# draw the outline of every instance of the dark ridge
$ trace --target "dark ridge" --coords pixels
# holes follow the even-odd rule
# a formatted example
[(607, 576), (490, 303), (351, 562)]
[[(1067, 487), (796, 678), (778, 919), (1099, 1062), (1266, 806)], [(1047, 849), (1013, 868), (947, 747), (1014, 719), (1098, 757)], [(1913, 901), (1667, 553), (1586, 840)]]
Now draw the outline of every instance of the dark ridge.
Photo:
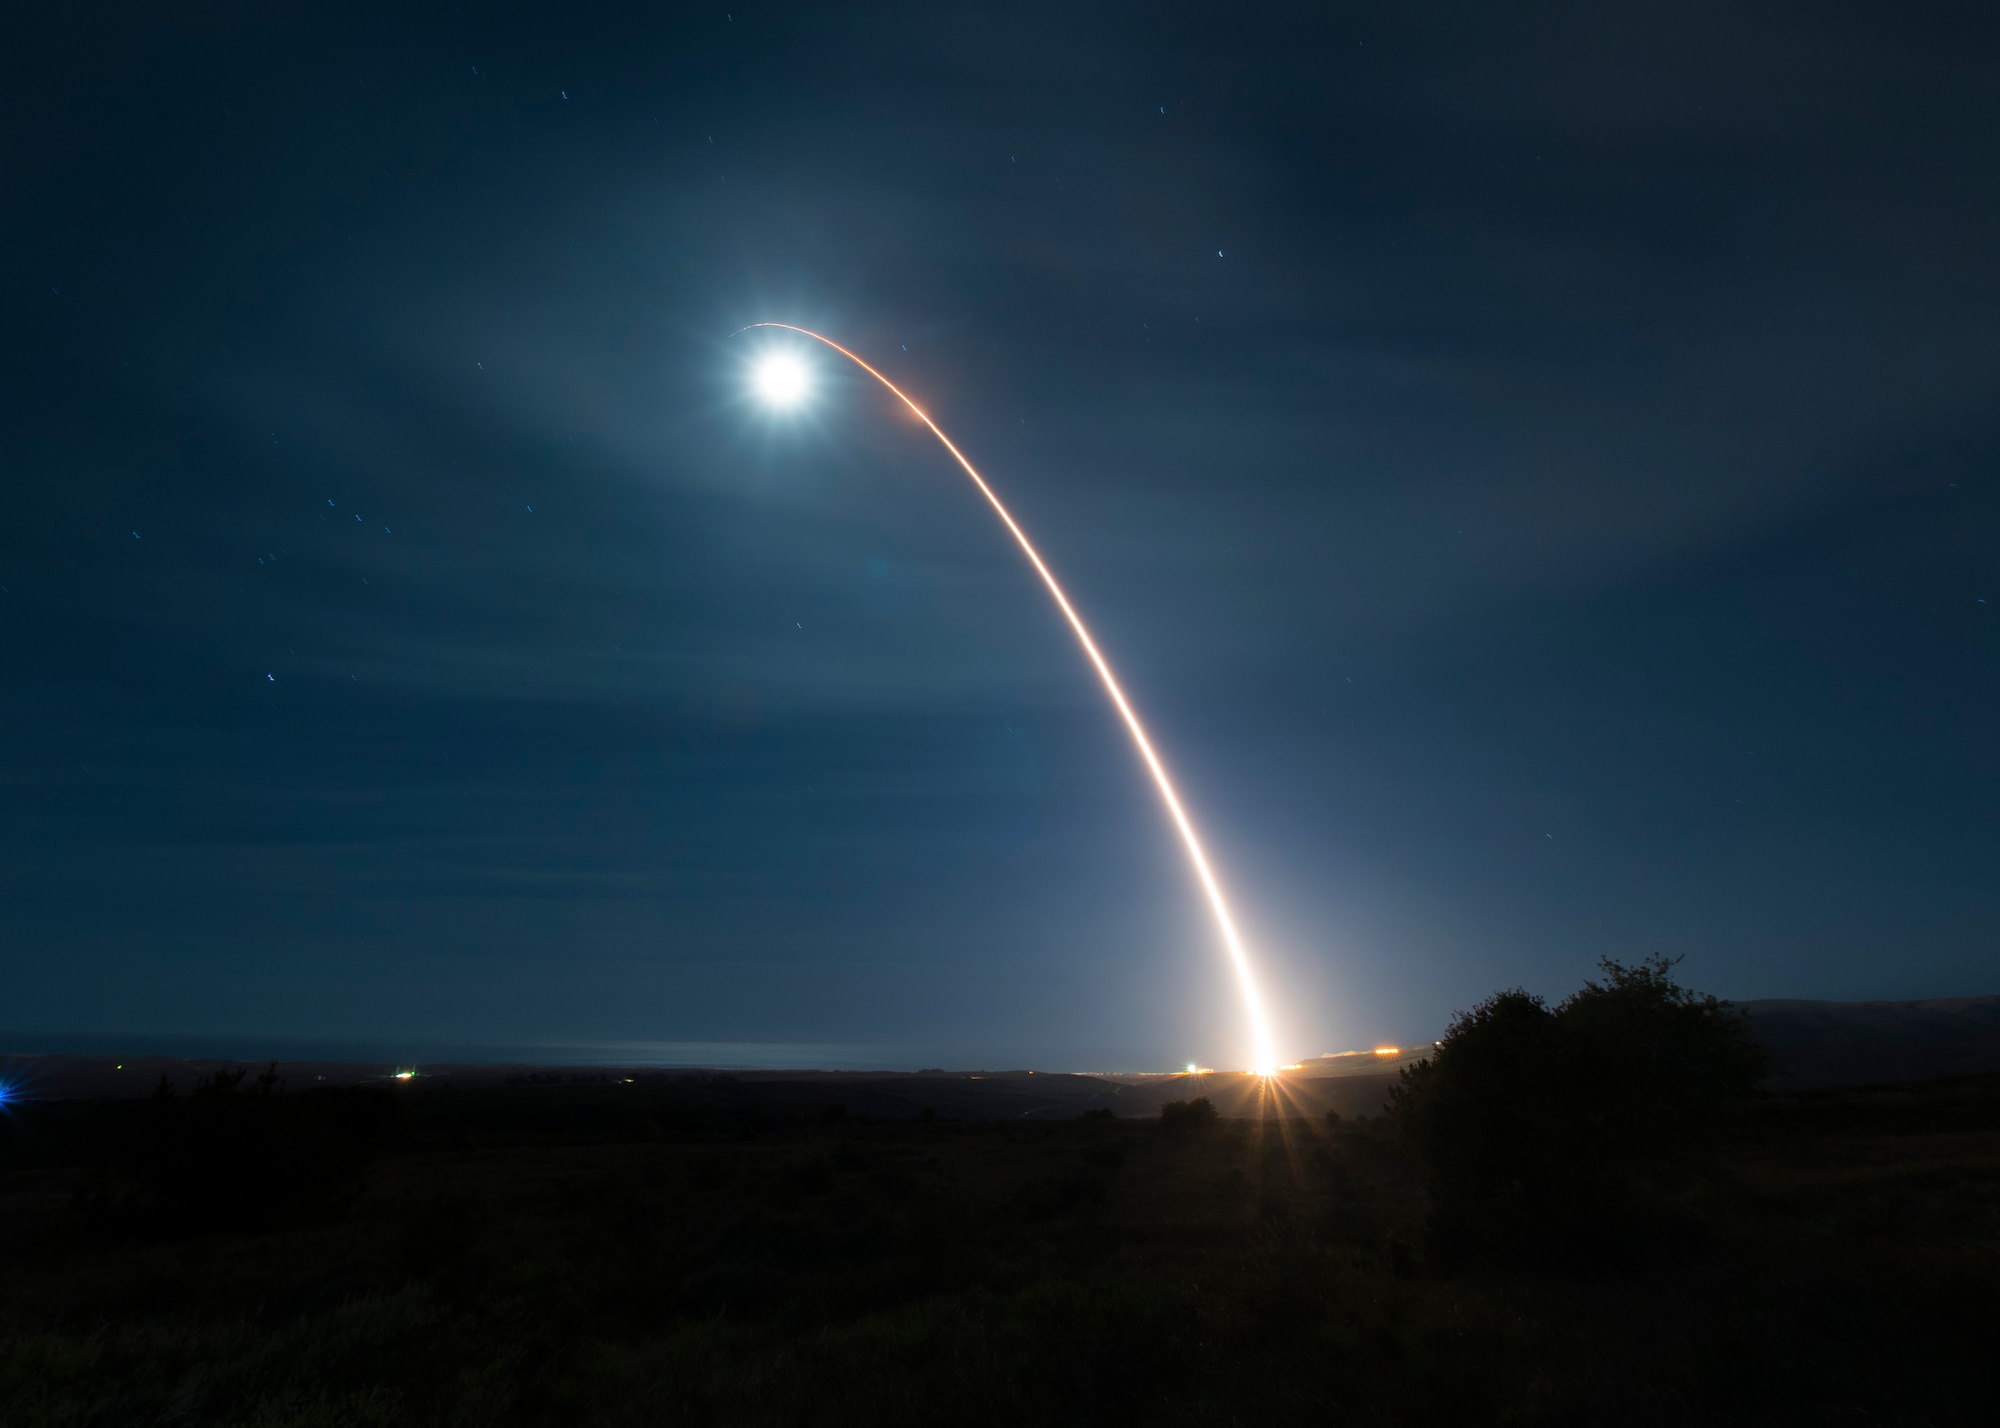
[(1844, 1002), (1774, 999), (1743, 1003), (1756, 1035), (1778, 1067), (1771, 1084), (1781, 1089), (1806, 1089), (1904, 1082), (2000, 1071), (2000, 995), (1908, 1001)]

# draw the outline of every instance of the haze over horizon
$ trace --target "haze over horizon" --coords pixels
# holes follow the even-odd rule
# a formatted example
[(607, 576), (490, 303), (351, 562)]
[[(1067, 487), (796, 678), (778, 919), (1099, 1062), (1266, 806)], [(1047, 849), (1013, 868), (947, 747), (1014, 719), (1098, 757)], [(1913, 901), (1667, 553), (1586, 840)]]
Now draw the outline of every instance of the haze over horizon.
[(1020, 515), (1116, 663), (1200, 823), (1261, 970), (1287, 1058), (1438, 1034), (1453, 1011), (1513, 984), (1560, 997), (1605, 957), (1682, 956), (1685, 981), (1731, 998), (1903, 999), (1996, 992), (2000, 453), (2000, 106), (1990, 41), (1959, 7), (1644, 5), (1619, 10), (1361, 6), (1305, 18), (1183, 7), (636, 10), (589, 6), (194, 7), (25, 16), (0, 114), (5, 522), (0, 524), (0, 975), (7, 1035), (450, 1045), (680, 1043), (975, 1051), (997, 1066), (1248, 1061), (1230, 973), (1141, 768), (1032, 574), (930, 439), (830, 362), (799, 418), (773, 418), (748, 392), (743, 324), (774, 319), (827, 331), (913, 391)]

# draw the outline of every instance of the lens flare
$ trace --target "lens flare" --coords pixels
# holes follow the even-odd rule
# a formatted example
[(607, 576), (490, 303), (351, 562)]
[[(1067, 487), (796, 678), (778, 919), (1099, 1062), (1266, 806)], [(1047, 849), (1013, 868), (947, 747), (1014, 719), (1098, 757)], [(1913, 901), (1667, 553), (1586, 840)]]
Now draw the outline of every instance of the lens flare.
[[(1194, 827), (1161, 760), (1104, 656), (1049, 568), (1017, 522), (967, 458), (921, 408), (882, 373), (846, 347), (816, 332), (787, 323), (751, 323), (748, 328), (768, 328), (792, 332), (820, 343), (847, 358), (882, 385), (937, 438), (995, 511), (1043, 582), (1089, 658), (1153, 780), (1160, 797), (1176, 829), (1211, 910), (1237, 982), (1249, 1028), (1254, 1057), (1253, 1072), (1267, 1078), (1276, 1074), (1278, 1065), (1259, 988), (1224, 895)], [(779, 357), (774, 353), (760, 369), (760, 387), (769, 392), (761, 377)], [(802, 391), (805, 376), (802, 363), (796, 368)]]
[(753, 381), (759, 395), (768, 405), (780, 408), (795, 406), (804, 400), (810, 389), (810, 376), (804, 362), (791, 353), (780, 352), (768, 355), (760, 361), (754, 372)]

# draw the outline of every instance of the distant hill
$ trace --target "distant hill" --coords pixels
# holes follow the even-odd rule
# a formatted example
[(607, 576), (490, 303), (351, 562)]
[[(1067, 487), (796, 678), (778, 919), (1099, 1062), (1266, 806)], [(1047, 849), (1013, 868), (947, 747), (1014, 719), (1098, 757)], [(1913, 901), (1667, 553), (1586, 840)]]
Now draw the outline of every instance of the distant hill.
[(1772, 1085), (1783, 1090), (1907, 1081), (2000, 1070), (2000, 995), (1901, 1002), (1838, 1002), (1779, 999), (1742, 1002), (1757, 1037), (1778, 1065)]
[[(949, 1120), (1067, 1120), (1097, 1110), (1122, 1118), (1157, 1117), (1164, 1102), (1206, 1096), (1225, 1117), (1282, 1116), (1320, 1118), (1330, 1109), (1345, 1117), (1380, 1114), (1400, 1067), (1416, 1057), (1413, 1052), (1397, 1056), (1357, 1055), (1291, 1067), (1275, 1091), (1247, 1073), (1151, 1074), (1042, 1073), (1024, 1070), (946, 1072), (712, 1070), (509, 1064), (448, 1064), (399, 1069), (390, 1065), (337, 1062), (284, 1062), (277, 1071), (291, 1090), (350, 1086), (519, 1091), (525, 1098), (586, 1089), (643, 1099), (670, 1090), (688, 1103), (738, 1109), (810, 1109), (877, 1119), (909, 1119), (929, 1112)], [(25, 1100), (135, 1099), (149, 1095), (163, 1081), (185, 1092), (203, 1078), (245, 1066), (233, 1060), (17, 1054), (0, 1062)]]
[[(1159, 1074), (1051, 1074), (1023, 1070), (923, 1072), (680, 1069), (510, 1064), (424, 1064), (413, 1079), (418, 1087), (546, 1089), (555, 1086), (632, 1086), (635, 1095), (672, 1088), (692, 1101), (742, 1107), (838, 1107), (857, 1117), (900, 1119), (929, 1112), (947, 1119), (1072, 1119), (1088, 1111), (1108, 1111), (1120, 1118), (1157, 1116), (1162, 1102), (1206, 1095), (1223, 1116), (1372, 1116), (1382, 1113), (1401, 1070), (1432, 1051), (1428, 1045), (1325, 1055), (1285, 1069), (1274, 1095), (1256, 1078), (1239, 1073)], [(1776, 999), (1740, 1003), (1777, 1068), (1772, 1089), (1797, 1090), (1903, 1082), (2000, 1070), (2000, 995), (1903, 1002), (1841, 1002)], [(22, 1054), (0, 1057), (0, 1078), (29, 1100), (142, 1098), (164, 1079), (185, 1090), (203, 1076), (257, 1062), (253, 1060)], [(402, 1084), (393, 1065), (324, 1061), (287, 1061), (278, 1068), (290, 1087)]]

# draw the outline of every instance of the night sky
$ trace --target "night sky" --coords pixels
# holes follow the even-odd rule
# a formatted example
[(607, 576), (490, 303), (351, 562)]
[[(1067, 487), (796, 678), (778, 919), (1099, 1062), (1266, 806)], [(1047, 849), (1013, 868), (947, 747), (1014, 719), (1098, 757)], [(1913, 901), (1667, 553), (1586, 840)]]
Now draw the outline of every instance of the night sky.
[(699, 1043), (645, 1054), (857, 1064), (1244, 1065), (1249, 1053), (1226, 963), (1145, 775), (1060, 619), (975, 491), (881, 391), (819, 359), (811, 406), (775, 416), (747, 395), (760, 319), (816, 326), (903, 381), (1009, 500), (1093, 624), (1179, 776), (1271, 984), (1281, 1050), (1292, 1056), (1438, 1035), (1451, 1012), (1510, 984), (1560, 996), (1602, 956), (1683, 955), (1686, 980), (1729, 997), (1905, 998), (2000, 991), (2000, 407), (2000, 50), (1986, 6), (1717, 3), (1312, 6), (501, 6), (46, 7), (12, 20), (0, 110), (0, 481), (0, 1021), (18, 1051), (62, 1035), (299, 1039), (417, 1045)]

